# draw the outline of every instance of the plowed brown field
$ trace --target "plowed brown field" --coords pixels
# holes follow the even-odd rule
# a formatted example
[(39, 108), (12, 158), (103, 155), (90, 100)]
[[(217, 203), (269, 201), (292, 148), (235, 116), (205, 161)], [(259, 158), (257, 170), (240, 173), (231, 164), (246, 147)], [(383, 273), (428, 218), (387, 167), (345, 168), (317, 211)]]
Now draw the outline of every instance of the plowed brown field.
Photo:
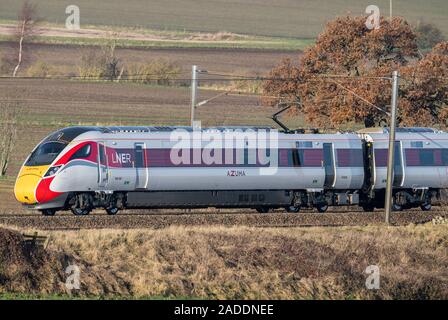
[[(286, 50), (253, 49), (221, 48), (217, 49), (211, 48), (116, 48), (116, 55), (122, 64), (144, 63), (149, 62), (154, 59), (167, 59), (175, 63), (181, 67), (183, 71), (191, 72), (191, 65), (196, 64), (203, 69), (216, 72), (235, 73), (263, 74), (267, 72), (280, 62), (284, 58), (298, 59), (300, 53)], [(21, 70), (26, 70), (29, 65), (39, 61), (44, 62), (50, 66), (55, 67), (64, 74), (77, 73), (82, 53), (92, 49), (88, 46), (66, 45), (58, 45), (34, 43), (27, 44), (27, 52), (33, 52)], [(4, 54), (8, 52), (14, 52), (16, 44), (11, 42), (0, 42), (0, 51)]]

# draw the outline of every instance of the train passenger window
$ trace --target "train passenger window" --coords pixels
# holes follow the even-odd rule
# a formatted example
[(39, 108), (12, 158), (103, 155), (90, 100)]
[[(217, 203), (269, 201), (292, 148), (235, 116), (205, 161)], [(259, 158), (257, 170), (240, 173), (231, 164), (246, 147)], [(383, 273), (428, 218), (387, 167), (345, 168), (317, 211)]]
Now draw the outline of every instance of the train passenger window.
[(448, 166), (448, 149), (406, 149), (406, 162), (407, 166)]
[(339, 167), (363, 167), (363, 156), (362, 149), (337, 149), (337, 162)]
[(70, 160), (79, 159), (81, 159), (89, 157), (91, 153), (91, 146), (89, 143), (78, 150), (71, 156)]
[(434, 156), (434, 150), (430, 149), (424, 150), (420, 150), (420, 165), (423, 166), (431, 166), (435, 165)]
[[(378, 167), (387, 167), (388, 157), (388, 149), (375, 149), (375, 166)], [(394, 165), (397, 167), (401, 167), (401, 158), (400, 154), (401, 152), (399, 144), (399, 142), (396, 142), (395, 146), (394, 161)]]
[(448, 149), (441, 149), (441, 161), (443, 166), (448, 166)]
[(284, 167), (288, 167), (289, 165), (289, 150), (287, 149), (279, 149), (279, 166)]
[(323, 156), (323, 150), (321, 149), (300, 149), (298, 150), (297, 151), (297, 157), (296, 162), (297, 160), (297, 166), (306, 167), (321, 167), (324, 159)]
[(284, 167), (298, 167), (300, 163), (298, 151), (297, 149), (280, 149), (279, 152), (279, 166)]
[(389, 149), (374, 149), (375, 161), (375, 165), (378, 167), (385, 167), (387, 166), (388, 150)]

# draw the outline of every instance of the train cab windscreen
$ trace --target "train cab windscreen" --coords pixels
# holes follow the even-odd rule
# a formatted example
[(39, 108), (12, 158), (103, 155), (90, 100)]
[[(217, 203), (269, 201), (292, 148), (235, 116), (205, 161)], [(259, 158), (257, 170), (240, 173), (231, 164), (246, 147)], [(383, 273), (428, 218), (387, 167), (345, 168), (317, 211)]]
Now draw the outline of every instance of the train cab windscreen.
[(39, 166), (48, 165), (52, 163), (60, 153), (66, 146), (66, 143), (53, 141), (51, 142), (44, 142), (31, 154), (26, 163), (25, 166)]
[(51, 134), (41, 143), (37, 149), (35, 149), (26, 162), (24, 166), (40, 166), (47, 165), (51, 164), (66, 146), (77, 137), (82, 134), (89, 131), (97, 131), (104, 130), (107, 128), (87, 127), (68, 127), (55, 132)]

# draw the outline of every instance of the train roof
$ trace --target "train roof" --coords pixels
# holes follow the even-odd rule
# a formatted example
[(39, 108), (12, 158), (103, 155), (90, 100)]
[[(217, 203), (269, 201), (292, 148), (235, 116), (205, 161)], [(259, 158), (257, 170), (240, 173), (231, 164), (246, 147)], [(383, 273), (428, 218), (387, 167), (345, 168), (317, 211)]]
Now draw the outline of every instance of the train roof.
[[(78, 127), (70, 127), (63, 129), (57, 132), (66, 132), (66, 135), (71, 133), (71, 135), (76, 134), (76, 132), (82, 133), (90, 131), (98, 131), (104, 133), (133, 133), (156, 132), (171, 132), (177, 130), (184, 130), (190, 132), (194, 129), (190, 126), (106, 126), (102, 127), (88, 126), (80, 126)], [(223, 132), (230, 131), (264, 131), (277, 130), (267, 126), (216, 126), (214, 127), (209, 127), (201, 128), (201, 131), (205, 132), (214, 131)], [(397, 133), (443, 133), (443, 131), (437, 129), (425, 127), (403, 127), (395, 129)], [(372, 128), (367, 128), (358, 130), (357, 133), (362, 134), (371, 134), (376, 133), (385, 134), (389, 133), (389, 127), (374, 127)]]
[[(443, 131), (432, 128), (422, 127), (402, 127), (400, 128), (396, 128), (396, 132), (399, 133), (438, 133), (443, 132)], [(388, 127), (375, 127), (371, 128), (367, 128), (358, 130), (357, 132), (361, 134), (371, 134), (373, 133), (388, 134), (390, 130)]]
[[(68, 127), (57, 131), (49, 135), (44, 141), (57, 141), (67, 143), (72, 141), (79, 136), (89, 132), (93, 133), (94, 132), (101, 134), (134, 133), (132, 134), (147, 133), (169, 133), (178, 130), (184, 130), (188, 132), (192, 132), (193, 128), (189, 126), (106, 126), (102, 127), (98, 126), (76, 126), (72, 127)], [(216, 127), (208, 127), (199, 129), (203, 132), (236, 132), (258, 131), (262, 130), (265, 131), (276, 130), (270, 127), (244, 126), (218, 126)], [(445, 133), (445, 132), (431, 128), (415, 127), (411, 127), (407, 128), (397, 128), (397, 134), (401, 135), (406, 134), (436, 134)], [(361, 135), (373, 137), (389, 133), (389, 128), (368, 128), (357, 131), (358, 135)], [(356, 136), (356, 134), (352, 132), (353, 133), (345, 133), (350, 140), (349, 136)], [(322, 137), (333, 134), (318, 134)], [(302, 136), (302, 134), (295, 134), (298, 136)], [(344, 134), (342, 133), (334, 133), (337, 134)]]
[[(138, 133), (139, 132), (171, 132), (177, 130), (184, 130), (190, 132), (194, 129), (190, 126), (112, 126), (110, 127), (105, 127), (101, 128), (103, 132), (107, 133), (128, 132)], [(201, 131), (216, 131), (220, 132), (233, 131), (256, 131), (263, 130), (265, 131), (274, 130), (270, 127), (243, 126), (218, 126), (216, 127), (211, 127), (201, 128)]]
[[(43, 142), (55, 141), (65, 143), (69, 143), (78, 137), (86, 133), (112, 134), (123, 133), (132, 133), (136, 134), (141, 133), (169, 133), (178, 130), (183, 130), (188, 132), (192, 132), (193, 128), (189, 126), (102, 126), (104, 127), (96, 126), (74, 126), (61, 129), (52, 133), (45, 138)], [(242, 132), (249, 131), (257, 131), (261, 130), (268, 131), (275, 129), (268, 127), (230, 126), (221, 127), (213, 127), (201, 128), (201, 132), (231, 132), (238, 131)]]
[[(104, 133), (137, 133), (160, 132), (172, 132), (176, 130), (184, 130), (190, 132), (194, 131), (191, 126), (105, 126), (101, 127), (97, 126), (74, 126), (58, 130), (48, 136), (48, 140), (61, 140), (68, 141), (83, 133), (93, 131)], [(242, 126), (219, 126), (215, 127), (211, 127), (201, 128), (201, 131), (205, 132), (214, 131), (222, 132), (231, 131), (257, 131), (262, 130), (266, 131), (275, 130), (270, 127)]]
[(70, 127), (64, 128), (52, 133), (46, 137), (43, 141), (44, 142), (55, 141), (59, 142), (68, 143), (74, 140), (75, 138), (84, 133), (92, 131), (101, 131), (99, 127), (77, 126), (73, 126), (75, 127)]

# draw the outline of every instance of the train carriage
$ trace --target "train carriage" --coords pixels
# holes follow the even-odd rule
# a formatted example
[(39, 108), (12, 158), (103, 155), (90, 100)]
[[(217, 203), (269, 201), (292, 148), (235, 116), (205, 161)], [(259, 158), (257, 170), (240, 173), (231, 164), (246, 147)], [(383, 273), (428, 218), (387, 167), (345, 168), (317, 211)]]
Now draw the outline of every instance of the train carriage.
[[(442, 131), (426, 128), (398, 128), (396, 135), (394, 165), (394, 178), (393, 183), (396, 200), (394, 204), (395, 210), (399, 210), (417, 203), (422, 205), (422, 209), (430, 209), (430, 199), (435, 197), (438, 191), (448, 187), (448, 134)], [(361, 130), (360, 135), (367, 143), (369, 150), (371, 177), (369, 184), (371, 192), (377, 192), (380, 196), (386, 188), (389, 135), (387, 128)], [(381, 206), (381, 197), (375, 201)]]
[[(76, 215), (85, 215), (95, 208), (104, 208), (108, 214), (116, 214), (120, 208), (173, 208), (238, 207), (253, 208), (265, 213), (272, 208), (284, 208), (290, 212), (296, 212), (302, 207), (314, 207), (322, 213), (331, 205), (360, 205), (368, 211), (375, 207), (381, 207), (384, 202), (385, 173), (384, 160), (387, 156), (387, 132), (374, 131), (358, 133), (314, 134), (279, 133), (271, 128), (237, 127), (219, 127), (194, 130), (190, 127), (69, 127), (51, 134), (39, 144), (26, 160), (18, 176), (15, 187), (16, 199), (31, 209), (41, 210), (43, 214), (52, 215), (58, 210), (71, 209)], [(433, 194), (447, 184), (446, 158), (444, 133), (422, 129), (418, 132), (398, 132), (397, 137), (397, 163), (395, 174), (396, 198), (395, 205), (428, 205)]]

